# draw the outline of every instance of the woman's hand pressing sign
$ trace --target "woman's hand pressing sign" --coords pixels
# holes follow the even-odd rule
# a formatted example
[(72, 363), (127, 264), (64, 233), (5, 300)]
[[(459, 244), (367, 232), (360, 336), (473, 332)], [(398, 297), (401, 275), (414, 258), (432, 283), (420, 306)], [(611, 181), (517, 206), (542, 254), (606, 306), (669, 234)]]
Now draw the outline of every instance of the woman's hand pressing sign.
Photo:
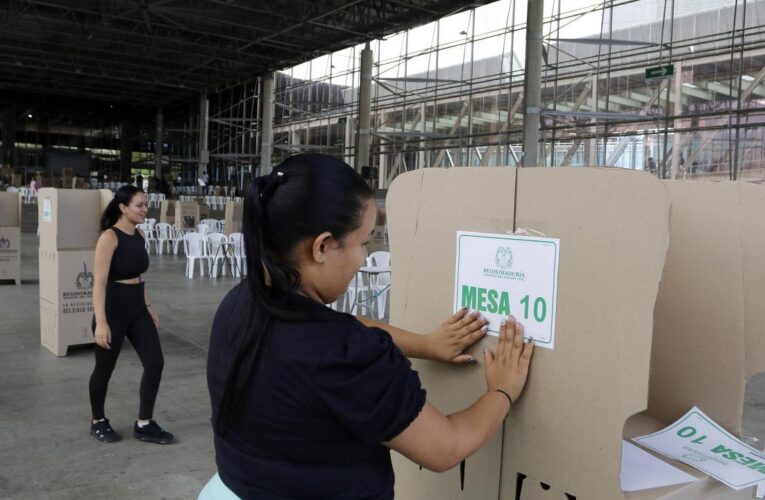
[(431, 334), (426, 337), (427, 345), (427, 359), (460, 364), (476, 364), (475, 358), (463, 352), (485, 336), (488, 329), (488, 320), (482, 317), (478, 311), (469, 312), (466, 307), (458, 311), (443, 323)]
[(497, 391), (505, 393), (510, 397), (513, 403), (517, 402), (526, 384), (530, 362), (534, 348), (533, 338), (524, 344), (524, 327), (511, 316), (508, 320), (502, 322), (498, 340), (496, 354), (484, 347), (485, 371), (488, 391)]

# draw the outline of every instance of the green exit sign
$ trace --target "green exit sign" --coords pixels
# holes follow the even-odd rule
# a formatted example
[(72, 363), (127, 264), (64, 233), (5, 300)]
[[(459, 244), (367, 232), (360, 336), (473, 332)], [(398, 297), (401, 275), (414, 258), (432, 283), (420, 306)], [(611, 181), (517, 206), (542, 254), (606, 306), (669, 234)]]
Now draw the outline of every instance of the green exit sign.
[(670, 64), (662, 66), (649, 68), (645, 69), (645, 81), (653, 81), (671, 78), (674, 74), (674, 65)]

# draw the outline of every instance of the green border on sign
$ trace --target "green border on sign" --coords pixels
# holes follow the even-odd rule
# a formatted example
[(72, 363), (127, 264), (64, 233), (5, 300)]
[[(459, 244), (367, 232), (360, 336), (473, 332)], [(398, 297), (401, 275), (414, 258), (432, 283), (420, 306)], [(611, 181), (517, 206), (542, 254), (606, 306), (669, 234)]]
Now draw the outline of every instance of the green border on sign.
[[(470, 234), (463, 234), (458, 236), (457, 247), (457, 259), (456, 282), (459, 283), (459, 275), (461, 251), (461, 241), (462, 237), (481, 239), (501, 240), (506, 241), (508, 240), (526, 242), (535, 242), (553, 246), (555, 250), (555, 257), (553, 283), (553, 293), (552, 318), (555, 319), (557, 311), (557, 281), (556, 279), (558, 271), (558, 246), (555, 242), (527, 237), (520, 238), (516, 236), (482, 236)], [(554, 334), (553, 325), (555, 321), (551, 321), (550, 330), (550, 340), (545, 342), (534, 340), (535, 344), (549, 344), (553, 342)], [(458, 293), (455, 289), (455, 300), (454, 309), (457, 307), (456, 298)], [(491, 330), (488, 331), (499, 334), (499, 331)]]
[[(642, 442), (641, 439), (646, 439), (662, 435), (673, 430), (685, 422), (692, 416), (696, 415), (709, 424), (717, 429), (723, 434), (735, 441), (740, 443), (743, 447), (747, 449), (754, 455), (762, 459), (765, 464), (765, 457), (763, 453), (742, 442), (723, 428), (700, 412), (694, 410), (685, 415), (682, 419), (676, 422), (670, 426), (657, 432), (638, 438), (631, 439), (645, 447), (665, 456), (664, 453), (650, 445)], [(725, 480), (709, 472), (699, 469), (710, 476), (726, 484), (732, 485), (737, 488), (742, 488), (756, 485), (762, 483), (764, 479), (753, 481), (748, 483), (736, 484)], [(670, 457), (667, 457), (690, 465), (697, 468), (688, 462)], [(741, 464), (737, 464), (743, 467), (748, 467)]]

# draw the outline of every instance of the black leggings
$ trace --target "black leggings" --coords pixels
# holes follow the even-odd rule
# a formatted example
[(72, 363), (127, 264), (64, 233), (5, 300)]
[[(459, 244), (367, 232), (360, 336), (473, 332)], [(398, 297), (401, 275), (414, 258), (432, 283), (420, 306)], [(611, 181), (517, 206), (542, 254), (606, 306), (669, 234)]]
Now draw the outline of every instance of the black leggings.
[[(95, 367), (89, 382), (90, 401), (94, 420), (104, 418), (104, 406), (108, 384), (118, 358), (125, 336), (129, 339), (140, 359), (144, 369), (140, 385), (140, 406), (138, 418), (142, 420), (151, 419), (163, 369), (164, 361), (157, 330), (152, 318), (145, 305), (144, 284), (125, 284), (109, 281), (106, 287), (106, 319), (111, 331), (110, 350), (95, 345)], [(94, 315), (92, 326), (94, 334), (96, 324)]]

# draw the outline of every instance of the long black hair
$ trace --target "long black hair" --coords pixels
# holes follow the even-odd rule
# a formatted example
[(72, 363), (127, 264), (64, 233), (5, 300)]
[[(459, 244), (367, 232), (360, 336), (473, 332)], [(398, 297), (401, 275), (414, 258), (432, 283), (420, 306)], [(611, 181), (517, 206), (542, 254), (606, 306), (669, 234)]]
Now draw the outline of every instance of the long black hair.
[(361, 225), (366, 204), (374, 197), (374, 192), (354, 169), (339, 159), (324, 154), (300, 154), (289, 158), (276, 167), (271, 174), (256, 178), (251, 185), (244, 202), (242, 230), (248, 271), (247, 286), (250, 297), (250, 307), (240, 309), (247, 318), (239, 318), (239, 324), (245, 327), (234, 329), (231, 341), (237, 343), (237, 353), (229, 369), (221, 401), (215, 421), (216, 432), (223, 435), (234, 416), (257, 363), (260, 348), (275, 319), (294, 320), (312, 319), (312, 314), (289, 306), (289, 296), (299, 289), (301, 277), (291, 257), (299, 243), (329, 231), (335, 240), (340, 241)]
[(143, 191), (135, 186), (129, 185), (124, 185), (117, 189), (113, 198), (109, 203), (103, 212), (100, 219), (100, 227), (101, 231), (105, 231), (116, 224), (122, 214), (120, 208), (120, 204), (129, 205), (135, 195)]

